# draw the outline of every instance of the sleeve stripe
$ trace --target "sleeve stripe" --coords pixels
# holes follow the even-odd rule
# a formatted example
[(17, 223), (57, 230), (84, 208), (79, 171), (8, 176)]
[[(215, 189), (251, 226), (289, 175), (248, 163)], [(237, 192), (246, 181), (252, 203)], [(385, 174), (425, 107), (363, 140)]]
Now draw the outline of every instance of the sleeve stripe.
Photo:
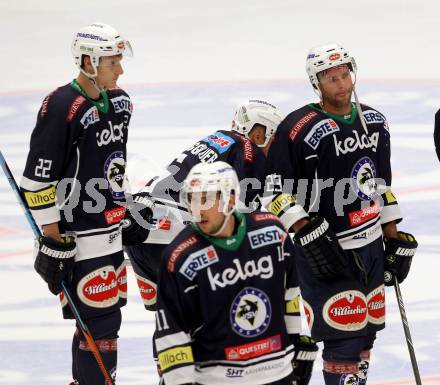
[(301, 316), (299, 315), (285, 315), (284, 318), (286, 325), (287, 331), (290, 335), (291, 334), (301, 333)]
[(299, 287), (294, 287), (296, 288), (290, 288), (285, 291), (285, 300), (291, 300), (300, 295), (300, 291)]
[(402, 218), (399, 206), (398, 204), (391, 204), (393, 205), (388, 205), (383, 207), (380, 216), (380, 220), (381, 224), (385, 224), (392, 221), (397, 220), (401, 220)]
[(21, 187), (26, 190), (31, 191), (35, 191), (40, 190), (46, 188), (51, 185), (55, 186), (58, 182), (57, 180), (55, 181), (41, 182), (35, 181), (24, 176), (22, 176), (22, 178), (20, 182), (20, 187)]
[(61, 219), (60, 213), (57, 207), (53, 206), (51, 207), (39, 210), (31, 210), (33, 216), (38, 225), (40, 226), (53, 223), (59, 222)]
[(158, 352), (168, 349), (172, 347), (182, 345), (189, 344), (191, 341), (189, 335), (183, 332), (182, 332), (171, 334), (158, 338), (155, 339), (156, 348)]

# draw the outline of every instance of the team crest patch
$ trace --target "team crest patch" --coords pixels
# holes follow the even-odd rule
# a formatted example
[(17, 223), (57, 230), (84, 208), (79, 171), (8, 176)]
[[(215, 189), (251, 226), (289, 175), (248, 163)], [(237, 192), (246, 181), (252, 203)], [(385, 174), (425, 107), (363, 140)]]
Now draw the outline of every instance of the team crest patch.
[(347, 331), (355, 331), (363, 329), (367, 324), (368, 321), (367, 304), (364, 294), (356, 290), (349, 290), (338, 293), (327, 300), (323, 308), (323, 318), (328, 325), (338, 330)]
[(198, 271), (203, 269), (219, 261), (217, 253), (212, 245), (207, 247), (189, 255), (178, 271), (187, 278), (192, 281), (196, 276)]
[(104, 165), (104, 175), (109, 184), (109, 189), (112, 195), (116, 199), (120, 199), (125, 196), (124, 191), (125, 165), (124, 153), (121, 151), (115, 151), (108, 157)]
[(377, 196), (377, 184), (375, 180), (376, 174), (376, 168), (372, 160), (368, 157), (363, 157), (356, 163), (352, 170), (351, 175), (351, 181), (352, 189), (360, 199), (365, 200), (371, 200)]
[(270, 322), (271, 316), (271, 305), (268, 296), (261, 290), (252, 287), (248, 287), (240, 291), (233, 301), (230, 312), (230, 321), (234, 331), (241, 336), (246, 337), (254, 337), (263, 333), (267, 328)]
[(96, 308), (102, 308), (109, 307), (116, 304), (119, 299), (119, 293), (117, 277), (113, 266), (109, 265), (95, 270), (82, 278), (79, 282), (77, 288), (77, 294), (81, 301), (87, 305)]
[(339, 384), (342, 385), (358, 385), (359, 383), (359, 379), (357, 375), (355, 374), (343, 374), (340, 379)]

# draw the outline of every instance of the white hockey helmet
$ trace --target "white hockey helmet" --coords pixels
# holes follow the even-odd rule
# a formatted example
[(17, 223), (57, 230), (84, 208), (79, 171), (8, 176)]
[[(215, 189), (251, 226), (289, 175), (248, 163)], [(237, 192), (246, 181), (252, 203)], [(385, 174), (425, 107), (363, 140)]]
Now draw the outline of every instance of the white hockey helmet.
[(347, 64), (354, 75), (356, 75), (357, 69), (356, 63), (353, 57), (340, 45), (336, 43), (329, 43), (327, 44), (315, 47), (310, 50), (306, 60), (306, 71), (312, 85), (315, 90), (319, 91), (318, 85), (319, 81), (317, 74), (321, 72), (340, 65)]
[[(211, 192), (220, 192), (223, 205), (223, 213), (226, 215), (230, 215), (235, 209), (240, 193), (240, 187), (237, 175), (235, 171), (228, 163), (221, 161), (216, 161), (218, 162), (208, 163), (204, 162), (196, 164), (190, 171), (183, 183), (181, 191), (182, 197), (182, 201), (191, 213), (191, 203), (190, 194), (194, 193)], [(229, 211), (228, 207), (228, 203), (232, 195), (234, 195), (234, 205)]]
[(233, 120), (231, 129), (248, 138), (249, 133), (256, 124), (262, 125), (266, 128), (265, 135), (265, 142), (257, 146), (261, 147), (265, 147), (270, 139), (275, 133), (279, 124), (280, 124), (283, 119), (283, 115), (279, 109), (270, 103), (260, 100), (249, 100), (249, 101), (237, 107)]
[[(121, 54), (125, 57), (129, 57), (133, 56), (133, 53), (130, 42), (122, 37), (114, 28), (106, 24), (97, 22), (81, 28), (75, 34), (71, 46), (71, 51), (74, 58), (75, 64), (79, 69), (83, 73), (89, 78), (93, 78), (97, 76), (97, 67), (99, 66), (100, 58), (104, 56), (112, 56)], [(92, 66), (94, 70), (93, 74), (86, 73), (81, 67), (83, 54), (90, 57)]]

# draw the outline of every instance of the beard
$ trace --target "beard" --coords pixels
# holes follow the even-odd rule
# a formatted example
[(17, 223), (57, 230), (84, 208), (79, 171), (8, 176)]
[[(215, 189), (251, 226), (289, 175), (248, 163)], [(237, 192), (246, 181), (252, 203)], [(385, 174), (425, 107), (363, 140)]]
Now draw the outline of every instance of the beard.
[(329, 105), (336, 109), (342, 109), (347, 108), (350, 106), (353, 88), (353, 86), (350, 87), (346, 89), (345, 88), (346, 94), (347, 95), (343, 98), (334, 96), (336, 95), (321, 90), (322, 98), (325, 104)]

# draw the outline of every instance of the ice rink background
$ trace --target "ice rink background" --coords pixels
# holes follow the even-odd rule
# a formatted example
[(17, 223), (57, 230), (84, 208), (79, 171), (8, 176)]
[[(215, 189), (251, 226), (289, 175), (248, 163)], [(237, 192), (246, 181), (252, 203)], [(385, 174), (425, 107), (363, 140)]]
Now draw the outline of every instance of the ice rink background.
[[(394, 190), (399, 199), (405, 219), (400, 227), (417, 235), (420, 246), (409, 277), (402, 287), (421, 373), (426, 384), (440, 384), (440, 287), (438, 278), (440, 247), (440, 166), (434, 154), (432, 135), (434, 114), (440, 106), (440, 45), (438, 41), (440, 3), (432, 0), (421, 3), (406, 1), (315, 1), (310, 3), (295, 1), (151, 1), (14, 1), (0, 0), (0, 31), (3, 37), (2, 46), (0, 104), (0, 146), (18, 181), (23, 170), (29, 138), (41, 100), (54, 88), (69, 81), (76, 75), (68, 47), (76, 27), (95, 21), (111, 23), (132, 41), (136, 58), (127, 63), (120, 83), (131, 95), (135, 108), (129, 135), (129, 173), (134, 184), (157, 170), (193, 141), (215, 129), (229, 127), (235, 104), (249, 97), (263, 98), (276, 104), (286, 113), (315, 99), (304, 70), (305, 57), (310, 47), (328, 41), (339, 41), (356, 57), (359, 69), (358, 89), (361, 100), (381, 110), (389, 120), (392, 137), (392, 159), (394, 174)], [(5, 178), (0, 177), (0, 384), (69, 384), (70, 341), (73, 330), (72, 322), (61, 319), (57, 298), (51, 296), (31, 265), (32, 234)], [(119, 344), (118, 384), (144, 385), (157, 383), (151, 355), (152, 314), (143, 309), (131, 271), (129, 271), (129, 304), (125, 309)], [(370, 372), (370, 384), (412, 384), (412, 373), (393, 290), (387, 290), (387, 329), (378, 335)], [(312, 385), (322, 384), (321, 365), (317, 362)]]

